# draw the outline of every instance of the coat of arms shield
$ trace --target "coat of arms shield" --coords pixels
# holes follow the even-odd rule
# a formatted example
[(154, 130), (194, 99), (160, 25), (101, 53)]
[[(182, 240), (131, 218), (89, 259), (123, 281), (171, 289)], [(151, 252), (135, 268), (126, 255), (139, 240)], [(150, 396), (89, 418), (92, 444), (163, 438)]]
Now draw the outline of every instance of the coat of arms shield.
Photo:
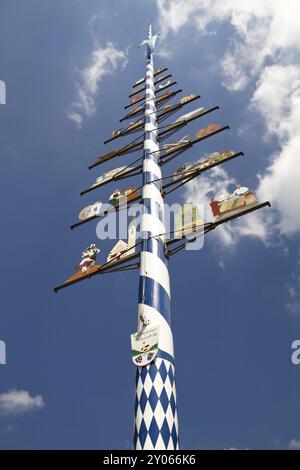
[(132, 357), (133, 363), (137, 366), (145, 366), (151, 363), (155, 358), (157, 354), (158, 350), (159, 326), (154, 326), (156, 327), (147, 328), (139, 332), (135, 333), (131, 335), (131, 341)]

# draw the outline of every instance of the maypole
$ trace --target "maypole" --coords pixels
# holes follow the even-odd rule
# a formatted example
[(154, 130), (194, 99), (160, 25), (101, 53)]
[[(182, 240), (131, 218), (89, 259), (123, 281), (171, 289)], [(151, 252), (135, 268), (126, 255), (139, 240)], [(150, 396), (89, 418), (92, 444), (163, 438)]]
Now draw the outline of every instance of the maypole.
[[(165, 225), (164, 197), (216, 166), (225, 164), (244, 155), (242, 151), (231, 149), (221, 150), (213, 149), (193, 163), (185, 162), (176, 170), (162, 177), (161, 168), (202, 142), (228, 130), (230, 126), (213, 123), (200, 128), (192, 138), (185, 132), (177, 140), (165, 143), (160, 149), (159, 143), (185, 128), (191, 122), (204, 119), (220, 107), (199, 107), (178, 117), (175, 121), (161, 125), (166, 120), (185, 107), (200, 99), (200, 95), (188, 94), (174, 104), (168, 104), (182, 89), (169, 90), (178, 82), (170, 80), (171, 74), (163, 75), (167, 67), (153, 68), (153, 53), (158, 34), (153, 36), (150, 25), (147, 39), (141, 43), (147, 47), (146, 60), (146, 75), (134, 83), (129, 102), (124, 108), (127, 113), (119, 121), (132, 121), (125, 127), (114, 130), (104, 144), (139, 133), (138, 137), (114, 149), (101, 154), (88, 168), (97, 168), (101, 165), (116, 161), (132, 153), (141, 151), (141, 155), (129, 162), (122, 162), (122, 166), (108, 168), (87, 188), (80, 192), (82, 196), (125, 180), (138, 177), (137, 186), (127, 186), (122, 189), (115, 188), (108, 198), (109, 204), (102, 203), (102, 197), (86, 206), (79, 212), (77, 221), (71, 225), (71, 230), (96, 220), (106, 218), (109, 213), (116, 217), (119, 212), (137, 204), (137, 213), (142, 205), (142, 212), (139, 225), (136, 217), (131, 220), (128, 229), (128, 241), (118, 240), (102, 264), (97, 264), (100, 250), (93, 241), (82, 251), (81, 260), (75, 267), (76, 272), (64, 282), (54, 288), (55, 292), (93, 277), (109, 273), (124, 272), (139, 268), (138, 331), (131, 335), (131, 359), (137, 368), (136, 379), (134, 437), (134, 449), (155, 450), (175, 450), (179, 448), (178, 437), (178, 422), (176, 402), (174, 356), (170, 314), (171, 300), (169, 276), (167, 259), (180, 252), (190, 243), (211, 232), (222, 225), (270, 205), (269, 201), (259, 202), (251, 189), (238, 184), (232, 193), (224, 192), (220, 194), (209, 194), (210, 208), (203, 221), (198, 215), (196, 205), (189, 209), (180, 205), (175, 216), (174, 231)], [(135, 234), (139, 232), (141, 236), (137, 242)], [(200, 199), (196, 204), (204, 204)], [(142, 173), (142, 186), (139, 180)]]
[(171, 300), (169, 276), (166, 254), (165, 237), (164, 202), (161, 192), (161, 181), (156, 181), (162, 178), (159, 162), (159, 146), (157, 135), (153, 58), (153, 52), (157, 35), (153, 37), (150, 24), (148, 34), (145, 91), (145, 111), (143, 169), (143, 178), (142, 201), (143, 211), (140, 230), (143, 239), (140, 257), (140, 268), (138, 306), (138, 331), (143, 331), (145, 325), (148, 331), (152, 326), (157, 328), (159, 340), (159, 348), (155, 359), (150, 364), (137, 368), (136, 379), (136, 396), (134, 445), (136, 449), (178, 449), (178, 423), (176, 403), (175, 378), (173, 342), (170, 313)]

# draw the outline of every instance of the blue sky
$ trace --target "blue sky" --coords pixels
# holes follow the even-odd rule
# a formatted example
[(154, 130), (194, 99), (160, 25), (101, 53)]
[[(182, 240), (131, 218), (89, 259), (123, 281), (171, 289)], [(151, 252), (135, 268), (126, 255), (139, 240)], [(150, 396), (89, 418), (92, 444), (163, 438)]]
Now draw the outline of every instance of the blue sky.
[[(1, 230), (2, 262), (0, 310), (0, 337), (7, 345), (7, 365), (0, 365), (0, 449), (81, 448), (132, 448), (135, 369), (130, 358), (130, 335), (136, 328), (138, 272), (113, 274), (92, 279), (55, 295), (51, 288), (71, 275), (83, 248), (97, 237), (93, 222), (71, 232), (69, 227), (83, 206), (98, 199), (107, 200), (112, 187), (106, 186), (81, 199), (79, 193), (105, 171), (114, 167), (113, 161), (89, 172), (87, 168), (105, 149), (103, 141), (116, 129), (133, 82), (143, 76), (145, 65), (144, 51), (135, 47), (144, 38), (149, 20), (162, 35), (154, 64), (167, 66), (185, 94), (200, 93), (202, 106), (220, 105), (220, 111), (193, 123), (189, 130), (190, 135), (213, 122), (231, 125), (231, 130), (205, 142), (170, 164), (169, 172), (186, 160), (194, 161), (209, 152), (232, 148), (247, 154), (179, 192), (173, 193), (169, 202), (204, 199), (214, 188), (231, 190), (236, 181), (253, 188), (261, 200), (270, 199), (273, 207), (207, 236), (202, 251), (182, 252), (170, 260), (172, 294), (172, 317), (175, 345), (178, 401), (181, 447), (186, 449), (261, 448), (300, 448), (299, 366), (291, 365), (291, 342), (300, 338), (299, 165), (300, 62), (299, 33), (293, 22), (299, 6), (292, 0), (286, 12), (278, 1), (254, 2), (205, 0), (139, 1), (62, 0), (58, 2), (31, 0), (24, 2), (2, 0), (0, 7), (0, 77), (7, 85), (7, 105), (0, 105), (1, 191)], [(114, 242), (107, 241), (101, 243), (103, 261)], [(9, 407), (3, 405), (11, 389), (24, 394), (11, 397)], [(116, 161), (128, 163), (136, 158), (135, 153)]]

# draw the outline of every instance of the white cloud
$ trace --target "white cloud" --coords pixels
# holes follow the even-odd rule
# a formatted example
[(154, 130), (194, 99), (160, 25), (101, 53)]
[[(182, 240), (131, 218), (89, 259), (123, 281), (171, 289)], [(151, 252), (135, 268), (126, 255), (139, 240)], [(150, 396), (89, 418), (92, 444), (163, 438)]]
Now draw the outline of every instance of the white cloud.
[(223, 60), (223, 69), (225, 76), (225, 85), (234, 90), (244, 88), (251, 76), (255, 76), (267, 58), (280, 59), (284, 50), (288, 49), (291, 55), (294, 48), (299, 50), (300, 38), (300, 29), (298, 23), (300, 8), (299, 0), (289, 0), (288, 9), (285, 2), (270, 0), (201, 0), (156, 0), (159, 13), (161, 33), (164, 37), (170, 32), (176, 33), (188, 23), (193, 24), (202, 33), (206, 34), (208, 25), (216, 21), (225, 21), (230, 23), (235, 32), (235, 36), (231, 38), (230, 45)]
[[(249, 121), (260, 115), (265, 126), (265, 137), (275, 139), (280, 149), (267, 160), (267, 167), (260, 173), (257, 191), (258, 197), (263, 200), (271, 199), (272, 205), (278, 212), (272, 211), (273, 218), (268, 217), (275, 233), (279, 230), (281, 234), (291, 236), (300, 231), (300, 167), (299, 163), (300, 147), (300, 30), (299, 26), (300, 2), (296, 0), (285, 2), (270, 0), (201, 0), (156, 0), (160, 18), (160, 28), (164, 36), (170, 33), (176, 33), (187, 24), (195, 26), (201, 34), (206, 33), (208, 26), (214, 22), (230, 22), (233, 31), (220, 62), (224, 78), (223, 84), (231, 91), (243, 90), (251, 80), (255, 83), (254, 92), (249, 107)], [(255, 214), (246, 219), (254, 221), (254, 233), (258, 233), (259, 225), (255, 221), (259, 217)], [(253, 225), (242, 230), (243, 234), (253, 235)], [(229, 240), (227, 235), (223, 240)]]
[(292, 439), (291, 440), (288, 445), (288, 449), (293, 450), (300, 450), (300, 440), (298, 440), (294, 438)]
[(256, 88), (251, 101), (253, 108), (259, 112), (264, 118), (266, 129), (269, 135), (276, 134), (282, 139), (295, 136), (299, 133), (300, 129), (299, 115), (300, 95), (300, 65), (296, 64), (285, 65), (275, 64), (277, 65), (266, 66), (263, 70), (256, 85)]
[(89, 62), (86, 68), (77, 71), (76, 98), (70, 106), (67, 114), (70, 119), (75, 122), (78, 127), (81, 127), (84, 118), (93, 116), (96, 110), (95, 99), (98, 93), (100, 84), (104, 77), (115, 73), (119, 66), (123, 68), (127, 65), (127, 51), (123, 51), (116, 48), (111, 42), (108, 42), (103, 48), (95, 43), (95, 48), (91, 53)]
[(174, 52), (168, 49), (158, 46), (158, 48), (155, 53), (155, 54), (157, 57), (161, 57), (163, 59), (169, 60), (173, 58), (174, 54)]
[(274, 65), (265, 68), (259, 80), (258, 85), (252, 99), (252, 106), (263, 116), (266, 127), (267, 136), (277, 136), (280, 146), (280, 151), (273, 155), (271, 163), (260, 177), (258, 192), (262, 197), (269, 195), (272, 199), (272, 204), (279, 212), (281, 216), (279, 226), (281, 233), (291, 235), (300, 231), (300, 219), (299, 215), (300, 209), (300, 167), (299, 163), (300, 145), (300, 65), (292, 65), (286, 66)]
[(44, 401), (42, 395), (30, 396), (29, 391), (21, 390), (12, 390), (2, 394), (0, 394), (0, 414), (10, 415), (17, 414), (23, 414), (33, 410), (40, 409), (44, 407)]
[[(67, 114), (69, 119), (75, 122), (78, 127), (80, 128), (82, 124), (82, 120), (83, 120), (82, 116), (79, 111), (77, 112), (73, 110), (74, 111), (69, 111)], [(72, 106), (74, 106), (73, 104)]]
[(160, 27), (161, 35), (164, 36), (171, 30), (176, 34), (180, 28), (186, 24), (197, 10), (199, 10), (199, 2), (195, 1), (191, 1), (177, 0), (173, 1), (163, 0), (157, 0), (156, 2), (159, 10), (160, 18)]

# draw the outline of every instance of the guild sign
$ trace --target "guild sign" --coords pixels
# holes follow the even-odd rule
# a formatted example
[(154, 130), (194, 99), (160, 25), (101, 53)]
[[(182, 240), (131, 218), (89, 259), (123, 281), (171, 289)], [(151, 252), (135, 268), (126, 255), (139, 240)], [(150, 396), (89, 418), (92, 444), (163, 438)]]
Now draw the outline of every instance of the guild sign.
[(159, 327), (157, 326), (150, 329), (148, 328), (140, 331), (131, 335), (131, 341), (132, 357), (133, 363), (137, 366), (144, 366), (150, 364), (155, 358), (157, 354), (158, 350)]

